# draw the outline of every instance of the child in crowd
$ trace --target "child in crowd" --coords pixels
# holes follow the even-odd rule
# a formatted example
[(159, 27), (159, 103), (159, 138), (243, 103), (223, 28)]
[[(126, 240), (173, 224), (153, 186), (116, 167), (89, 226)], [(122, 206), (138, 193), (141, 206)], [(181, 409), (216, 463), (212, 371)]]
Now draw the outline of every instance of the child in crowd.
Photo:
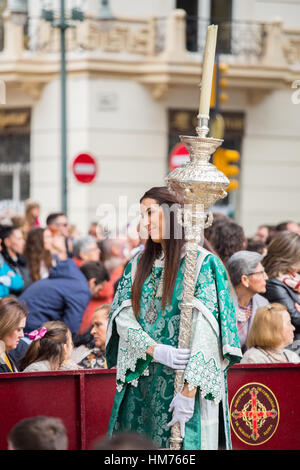
[(13, 427), (8, 437), (8, 450), (68, 450), (68, 440), (65, 427), (62, 421), (58, 418), (42, 416), (38, 416), (31, 418), (27, 418), (21, 421)]
[(20, 370), (23, 372), (34, 372), (60, 370), (70, 370), (79, 368), (70, 358), (73, 347), (72, 337), (69, 329), (66, 324), (60, 321), (52, 321), (44, 323), (38, 330), (35, 330), (28, 335), (32, 342), (28, 348), (24, 357), (20, 362)]

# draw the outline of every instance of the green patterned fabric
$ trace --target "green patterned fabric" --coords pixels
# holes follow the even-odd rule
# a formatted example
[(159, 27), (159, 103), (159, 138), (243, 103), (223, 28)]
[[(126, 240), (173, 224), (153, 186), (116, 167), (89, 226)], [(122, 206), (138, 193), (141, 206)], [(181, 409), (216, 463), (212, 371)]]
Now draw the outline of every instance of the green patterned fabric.
[[(128, 265), (120, 281), (111, 309), (107, 334), (106, 357), (109, 368), (117, 366), (117, 388), (108, 431), (108, 435), (121, 431), (132, 430), (148, 436), (161, 448), (169, 448), (170, 427), (166, 427), (172, 416), (168, 409), (174, 394), (174, 370), (155, 362), (145, 351), (151, 345), (160, 343), (178, 347), (178, 341), (180, 318), (180, 304), (182, 297), (185, 258), (183, 255), (171, 301), (163, 313), (161, 305), (161, 292), (159, 288), (154, 301), (158, 317), (152, 326), (146, 321), (145, 316), (152, 299), (152, 289), (151, 274), (145, 281), (142, 289), (140, 314), (137, 320), (133, 314), (130, 298), (138, 257), (134, 258)], [(195, 289), (191, 343), (191, 357), (185, 372), (185, 379), (191, 387), (197, 386), (194, 417), (186, 424), (186, 434), (183, 448), (193, 450), (217, 448), (219, 402), (222, 400), (225, 411), (225, 423), (228, 449), (230, 446), (230, 439), (226, 392), (226, 370), (233, 364), (240, 361), (242, 356), (237, 332), (234, 306), (229, 283), (225, 269), (219, 259), (202, 248), (198, 249), (197, 280)], [(154, 267), (155, 281), (159, 282), (163, 269), (163, 260), (156, 260)]]

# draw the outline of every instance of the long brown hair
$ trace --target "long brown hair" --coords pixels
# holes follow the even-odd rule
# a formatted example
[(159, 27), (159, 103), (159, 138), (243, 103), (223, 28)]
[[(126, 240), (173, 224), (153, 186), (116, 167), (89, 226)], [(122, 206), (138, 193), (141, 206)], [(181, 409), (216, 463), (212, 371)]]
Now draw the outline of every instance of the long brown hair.
[(13, 297), (0, 298), (0, 340), (2, 340), (6, 335), (11, 333), (14, 330), (18, 328), (21, 321), (24, 317), (26, 318), (28, 314), (24, 308), (18, 301), (18, 300)]
[(288, 231), (282, 231), (275, 236), (267, 247), (268, 250), (267, 254), (262, 261), (262, 263), (269, 278), (274, 278), (278, 277), (279, 273), (286, 274), (290, 272), (295, 264), (300, 262), (300, 237), (298, 234)]
[(25, 248), (24, 251), (24, 255), (28, 262), (28, 266), (31, 277), (33, 281), (37, 281), (41, 279), (40, 269), (42, 260), (49, 271), (52, 266), (52, 255), (50, 251), (44, 248), (44, 228), (37, 227), (30, 230), (27, 235)]
[[(180, 265), (182, 248), (185, 243), (183, 228), (180, 226), (176, 216), (176, 211), (180, 206), (178, 200), (169, 191), (166, 187), (154, 187), (145, 193), (140, 200), (140, 203), (147, 198), (153, 199), (162, 207), (169, 236), (164, 239), (164, 249), (165, 261), (164, 278), (162, 298), (162, 304), (164, 310), (168, 301), (171, 302), (173, 292), (178, 271)], [(145, 249), (138, 264), (134, 282), (132, 288), (132, 305), (135, 316), (139, 317), (141, 291), (145, 280), (150, 275), (155, 260), (159, 257), (162, 252), (162, 247), (160, 243), (156, 243), (149, 237), (145, 245)]]
[(54, 370), (59, 369), (65, 357), (64, 345), (68, 343), (68, 338), (69, 330), (65, 323), (57, 321), (44, 322), (38, 330), (39, 332), (44, 326), (47, 330), (44, 336), (40, 339), (34, 340), (28, 347), (24, 356), (20, 362), (20, 370), (22, 371), (27, 367), (34, 362), (46, 360), (50, 361), (51, 369)]

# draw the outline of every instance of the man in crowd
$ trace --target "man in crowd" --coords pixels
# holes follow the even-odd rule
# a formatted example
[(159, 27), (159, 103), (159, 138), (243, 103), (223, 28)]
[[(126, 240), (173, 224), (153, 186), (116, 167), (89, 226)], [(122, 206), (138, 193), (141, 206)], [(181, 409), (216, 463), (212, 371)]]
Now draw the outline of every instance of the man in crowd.
[(46, 220), (46, 224), (48, 228), (49, 228), (53, 235), (60, 235), (64, 238), (68, 257), (72, 257), (72, 240), (70, 236), (70, 228), (67, 217), (64, 213), (60, 212), (61, 213), (53, 213), (49, 214)]
[(106, 278), (107, 272), (103, 270), (103, 264), (96, 262), (92, 262), (82, 270), (77, 267), (72, 259), (68, 259), (59, 263), (55, 267), (51, 269), (49, 277), (41, 280), (34, 283), (21, 295), (19, 299), (29, 313), (26, 323), (25, 332), (29, 332), (38, 328), (46, 321), (59, 320), (67, 324), (73, 335), (79, 330), (84, 312), (90, 301), (91, 297), (96, 296), (103, 286), (103, 282)]

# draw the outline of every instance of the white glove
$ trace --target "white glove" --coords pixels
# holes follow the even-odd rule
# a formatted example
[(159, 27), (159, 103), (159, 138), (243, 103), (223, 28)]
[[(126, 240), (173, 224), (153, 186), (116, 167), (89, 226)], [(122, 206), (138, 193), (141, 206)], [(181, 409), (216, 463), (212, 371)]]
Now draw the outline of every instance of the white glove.
[(167, 366), (176, 370), (185, 370), (190, 357), (190, 349), (179, 349), (168, 345), (158, 344), (154, 349), (153, 357), (155, 361)]
[(173, 399), (168, 410), (173, 412), (173, 417), (171, 421), (166, 425), (170, 427), (177, 422), (179, 422), (180, 426), (181, 437), (184, 438), (185, 434), (185, 426), (186, 422), (190, 420), (194, 413), (194, 406), (195, 398), (191, 398), (183, 396), (180, 392)]

